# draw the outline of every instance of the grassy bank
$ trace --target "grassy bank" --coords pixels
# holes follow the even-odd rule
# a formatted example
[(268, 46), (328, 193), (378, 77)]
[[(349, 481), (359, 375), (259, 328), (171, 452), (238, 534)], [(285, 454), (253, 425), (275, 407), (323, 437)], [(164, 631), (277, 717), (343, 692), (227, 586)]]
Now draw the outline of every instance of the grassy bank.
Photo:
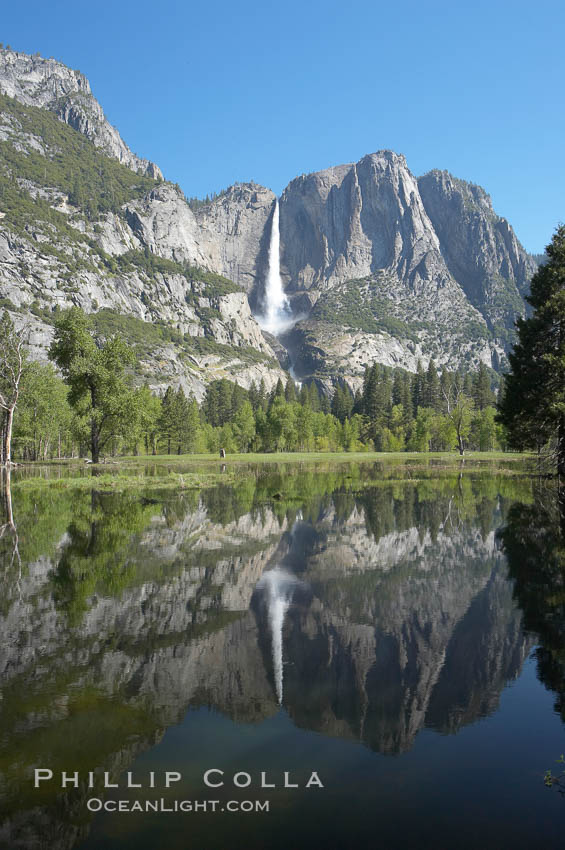
[(462, 458), (456, 453), (377, 453), (373, 452), (347, 453), (310, 453), (230, 454), (224, 460), (209, 454), (170, 455), (125, 457), (96, 465), (87, 464), (82, 460), (67, 460), (22, 464), (17, 466), (12, 476), (12, 488), (69, 488), (123, 490), (147, 488), (159, 489), (196, 490), (221, 484), (231, 484), (256, 474), (258, 465), (270, 467), (295, 464), (328, 467), (338, 464), (365, 464), (380, 463), (390, 466), (445, 470), (477, 469), (501, 465), (507, 473), (524, 473), (524, 460), (530, 467), (536, 456), (527, 454), (496, 452), (470, 452)]

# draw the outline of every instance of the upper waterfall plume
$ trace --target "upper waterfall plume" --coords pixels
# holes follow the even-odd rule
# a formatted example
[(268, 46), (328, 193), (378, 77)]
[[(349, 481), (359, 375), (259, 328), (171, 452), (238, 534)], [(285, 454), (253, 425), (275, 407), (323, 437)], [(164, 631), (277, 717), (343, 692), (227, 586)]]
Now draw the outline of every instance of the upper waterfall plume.
[(279, 203), (276, 199), (273, 215), (268, 256), (268, 271), (263, 300), (263, 313), (256, 318), (263, 329), (275, 335), (281, 333), (293, 324), (293, 319), (289, 301), (284, 291), (280, 271), (280, 243), (279, 220)]

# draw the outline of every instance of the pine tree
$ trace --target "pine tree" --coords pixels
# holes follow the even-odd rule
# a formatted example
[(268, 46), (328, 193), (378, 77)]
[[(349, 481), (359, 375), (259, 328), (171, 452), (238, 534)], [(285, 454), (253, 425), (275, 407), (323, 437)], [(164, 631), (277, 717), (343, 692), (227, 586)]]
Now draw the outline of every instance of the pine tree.
[(293, 379), (289, 376), (286, 384), (285, 391), (285, 400), (290, 403), (296, 401), (296, 388)]
[(308, 395), (311, 409), (315, 412), (319, 412), (321, 408), (320, 402), (320, 398), (317, 386), (315, 382), (312, 382), (308, 387)]
[(425, 378), (424, 395), (424, 405), (437, 411), (439, 409), (440, 397), (440, 384), (436, 368), (433, 360), (431, 359), (429, 363)]
[(509, 357), (511, 371), (506, 376), (503, 395), (499, 407), (499, 419), (506, 428), (510, 445), (516, 449), (537, 448), (552, 438), (554, 442), (557, 470), (560, 477), (565, 477), (565, 225), (560, 225), (546, 251), (549, 261), (538, 269), (531, 282), (531, 292), (527, 299), (534, 311), (530, 318), (517, 320), (518, 341)]
[(413, 412), (414, 418), (417, 414), (418, 408), (425, 406), (424, 400), (425, 392), (425, 374), (421, 360), (418, 360), (416, 373), (412, 379), (412, 396)]
[(484, 363), (481, 362), (479, 369), (473, 379), (473, 388), (472, 393), (475, 406), (480, 410), (493, 405), (495, 401), (491, 388), (491, 384), (487, 369)]

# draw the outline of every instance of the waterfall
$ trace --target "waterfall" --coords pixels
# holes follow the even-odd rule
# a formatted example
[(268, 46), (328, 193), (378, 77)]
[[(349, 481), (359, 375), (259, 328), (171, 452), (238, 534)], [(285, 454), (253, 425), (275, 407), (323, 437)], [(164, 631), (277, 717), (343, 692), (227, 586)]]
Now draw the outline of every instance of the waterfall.
[(279, 705), (282, 705), (283, 697), (283, 628), (285, 616), (291, 604), (294, 588), (298, 582), (291, 574), (277, 567), (264, 574), (257, 585), (258, 589), (264, 591), (267, 610), (268, 623), (271, 636), (272, 659), (276, 693)]
[(279, 219), (279, 204), (277, 198), (273, 214), (270, 241), (268, 253), (268, 270), (263, 301), (263, 314), (256, 317), (261, 327), (272, 334), (277, 335), (288, 329), (293, 323), (293, 319), (289, 301), (284, 291), (280, 271), (280, 242)]

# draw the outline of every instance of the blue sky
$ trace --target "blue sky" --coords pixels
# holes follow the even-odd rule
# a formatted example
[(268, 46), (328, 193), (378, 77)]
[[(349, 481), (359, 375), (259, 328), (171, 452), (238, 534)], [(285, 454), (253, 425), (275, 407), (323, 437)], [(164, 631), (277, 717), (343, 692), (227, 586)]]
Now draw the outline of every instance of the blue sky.
[(437, 167), (483, 186), (492, 197), (495, 210), (510, 221), (527, 250), (541, 251), (559, 222), (565, 220), (565, 174), (564, 163), (565, 5), (555, 0), (489, 0), (464, 4), (442, 0), (408, 0), (399, 4), (360, 0), (289, 0), (276, 4), (255, 0), (148, 3), (144, 0), (92, 3), (27, 1), (2, 10), (0, 40), (18, 50), (50, 56), (84, 72), (108, 117), (134, 151), (157, 162), (167, 178), (180, 184), (187, 195), (203, 196), (238, 181), (254, 180), (280, 193), (293, 176), (361, 158), (364, 154), (387, 147), (405, 155), (411, 171), (418, 175)]

